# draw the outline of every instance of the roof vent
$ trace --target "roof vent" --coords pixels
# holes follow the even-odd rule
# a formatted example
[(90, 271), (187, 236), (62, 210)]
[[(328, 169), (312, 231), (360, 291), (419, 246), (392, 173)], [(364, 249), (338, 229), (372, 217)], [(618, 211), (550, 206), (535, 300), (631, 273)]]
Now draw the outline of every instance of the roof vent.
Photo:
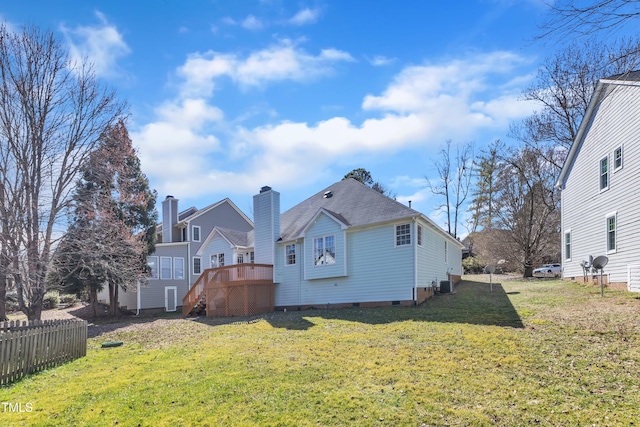
[(264, 186), (260, 189), (260, 193), (262, 193), (272, 190), (272, 188), (268, 186)]
[(333, 195), (331, 191), (326, 191), (323, 196), (324, 198), (328, 198), (327, 199), (332, 197)]

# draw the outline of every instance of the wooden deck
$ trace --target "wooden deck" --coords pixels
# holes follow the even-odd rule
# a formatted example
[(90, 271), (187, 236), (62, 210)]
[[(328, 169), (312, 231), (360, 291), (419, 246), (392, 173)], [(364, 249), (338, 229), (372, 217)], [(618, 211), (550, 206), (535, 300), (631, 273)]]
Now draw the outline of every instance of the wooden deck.
[(183, 299), (183, 316), (187, 316), (195, 309), (206, 306), (206, 316), (245, 316), (274, 311), (273, 265), (246, 263), (208, 269), (204, 271)]

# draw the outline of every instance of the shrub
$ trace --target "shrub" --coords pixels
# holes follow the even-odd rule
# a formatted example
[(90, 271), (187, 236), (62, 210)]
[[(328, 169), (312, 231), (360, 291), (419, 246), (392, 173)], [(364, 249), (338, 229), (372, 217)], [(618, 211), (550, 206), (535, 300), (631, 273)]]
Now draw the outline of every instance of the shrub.
[(7, 290), (6, 297), (6, 312), (10, 313), (11, 312), (18, 311), (19, 307), (17, 293), (15, 290)]
[(475, 257), (468, 257), (462, 260), (462, 265), (464, 269), (465, 274), (483, 273), (482, 272), (485, 266), (483, 262), (479, 258)]
[(58, 307), (60, 303), (60, 299), (59, 292), (57, 291), (49, 291), (44, 295), (43, 302), (43, 309), (51, 309), (56, 308)]
[(61, 295), (60, 296), (60, 303), (64, 304), (73, 305), (77, 303), (78, 299), (76, 295), (72, 294), (63, 294)]

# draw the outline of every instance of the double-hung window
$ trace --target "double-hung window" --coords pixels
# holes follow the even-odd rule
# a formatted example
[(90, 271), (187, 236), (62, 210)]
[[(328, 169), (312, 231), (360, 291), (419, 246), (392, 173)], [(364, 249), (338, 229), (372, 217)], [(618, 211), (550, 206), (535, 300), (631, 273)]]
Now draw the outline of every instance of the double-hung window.
[(617, 217), (616, 213), (613, 213), (606, 216), (607, 238), (607, 252), (616, 252), (617, 226)]
[(192, 240), (195, 242), (200, 242), (201, 236), (200, 237), (201, 227), (199, 226), (193, 226), (192, 229)]
[(160, 257), (160, 279), (163, 280), (168, 280), (172, 279), (172, 261), (171, 257)]
[(198, 276), (202, 273), (201, 262), (201, 258), (199, 257), (194, 257), (193, 260), (193, 274)]
[(148, 256), (147, 259), (147, 264), (149, 268), (150, 272), (150, 276), (149, 278), (153, 280), (157, 280), (159, 278), (158, 257), (159, 256)]
[(396, 225), (396, 246), (411, 245), (411, 224), (407, 223), (407, 224)]
[(570, 260), (571, 258), (571, 232), (570, 230), (565, 232), (564, 239), (564, 249), (565, 255), (564, 253), (565, 260)]
[(600, 160), (600, 190), (604, 190), (608, 188), (609, 184), (609, 172), (608, 157), (605, 157)]
[(178, 279), (179, 280), (184, 279), (184, 258), (180, 257), (176, 257), (174, 258), (173, 259), (173, 269), (174, 279)]
[(623, 164), (623, 151), (622, 146), (620, 146), (614, 150), (614, 171), (616, 171), (622, 168)]
[(285, 246), (285, 255), (286, 259), (285, 264), (288, 265), (295, 265), (296, 263), (296, 245), (294, 244), (290, 244)]
[(332, 234), (331, 236), (318, 237), (313, 239), (313, 245), (314, 265), (318, 266), (321, 265), (331, 265), (336, 263), (335, 242), (335, 238)]

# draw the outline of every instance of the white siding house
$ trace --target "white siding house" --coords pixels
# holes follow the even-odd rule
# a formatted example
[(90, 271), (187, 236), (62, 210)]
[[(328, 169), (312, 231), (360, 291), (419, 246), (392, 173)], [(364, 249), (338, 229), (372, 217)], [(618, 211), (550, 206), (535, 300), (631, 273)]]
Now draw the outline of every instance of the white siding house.
[[(338, 182), (319, 192), (280, 215), (279, 210), (279, 193), (265, 186), (254, 198), (255, 209), (256, 260), (259, 256), (258, 236), (269, 236), (271, 246), (275, 248), (274, 258), (275, 306), (279, 308), (340, 305), (395, 304), (412, 304), (418, 302), (418, 288), (431, 288), (431, 283), (462, 275), (461, 256), (463, 245), (422, 214), (373, 190), (353, 179)], [(272, 221), (279, 216), (280, 221)]]
[(630, 290), (640, 291), (640, 168), (640, 72), (634, 72), (624, 75), (611, 77), (599, 81), (576, 138), (571, 148), (556, 185), (562, 190), (562, 236), (563, 276), (568, 279), (582, 280), (583, 272), (582, 263), (593, 257), (603, 255), (608, 257), (608, 265), (603, 269), (609, 283), (618, 285)]

